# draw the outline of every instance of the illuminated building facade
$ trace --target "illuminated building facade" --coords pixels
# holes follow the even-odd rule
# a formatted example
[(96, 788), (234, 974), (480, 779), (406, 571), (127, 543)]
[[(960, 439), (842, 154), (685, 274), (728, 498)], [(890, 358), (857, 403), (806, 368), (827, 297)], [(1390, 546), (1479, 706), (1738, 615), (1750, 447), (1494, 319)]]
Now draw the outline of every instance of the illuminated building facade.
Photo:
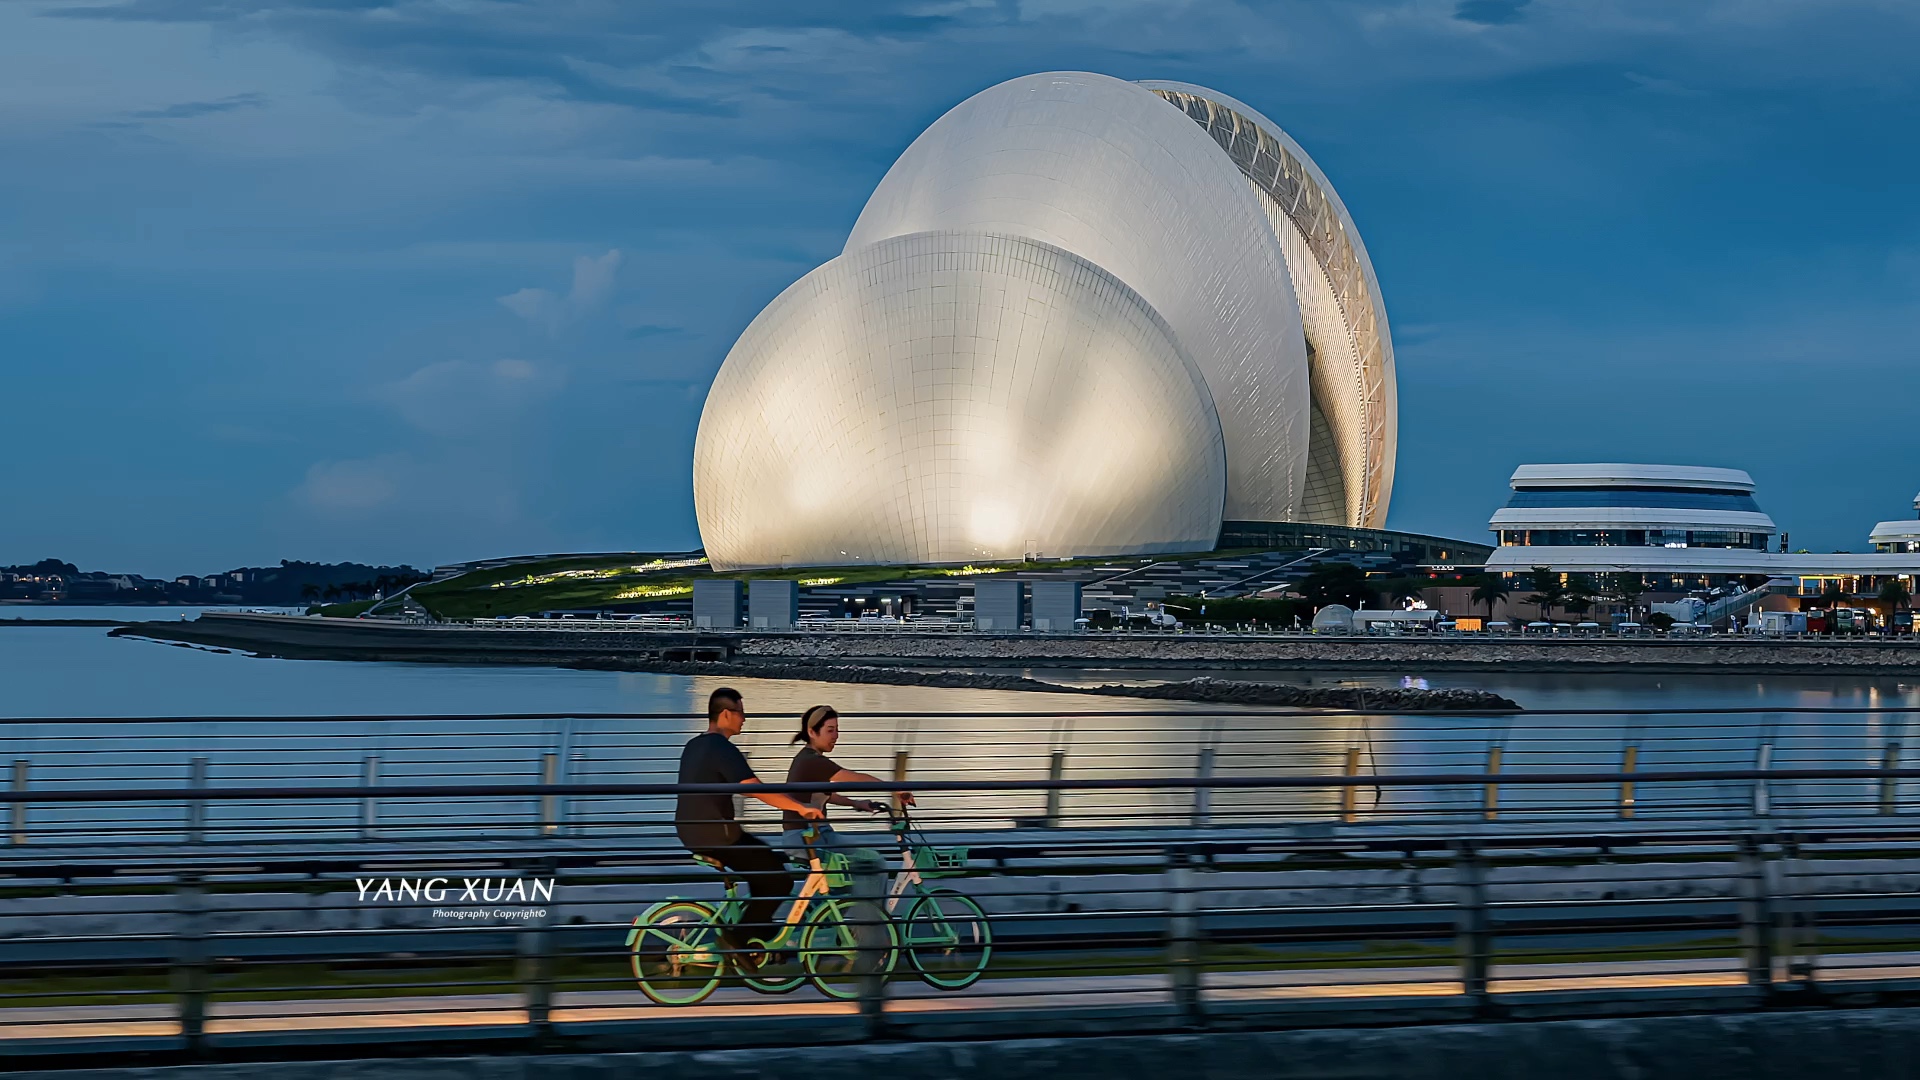
[(977, 94), (936, 121), (900, 156), (868, 201), (841, 254), (785, 290), (746, 329), (722, 366), (704, 409), (694, 455), (695, 502), (704, 544), (716, 567), (912, 563), (1201, 550), (1216, 543), (1223, 520), (1315, 523), (1378, 529), (1384, 522), (1393, 478), (1395, 411), (1392, 351), (1378, 284), (1348, 213), (1316, 166), (1284, 132), (1246, 106), (1204, 88), (1168, 83), (1137, 84), (1081, 72), (1020, 77)]

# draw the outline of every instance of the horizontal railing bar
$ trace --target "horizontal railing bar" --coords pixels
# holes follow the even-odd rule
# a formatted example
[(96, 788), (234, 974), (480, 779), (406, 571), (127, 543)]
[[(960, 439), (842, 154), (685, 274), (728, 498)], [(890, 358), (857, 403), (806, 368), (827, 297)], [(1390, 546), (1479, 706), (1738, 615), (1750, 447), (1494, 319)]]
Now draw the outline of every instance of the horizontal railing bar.
[[(1576, 709), (1532, 708), (1513, 710), (1492, 708), (1450, 709), (1341, 708), (1315, 707), (1299, 708), (1195, 702), (1195, 707), (1180, 709), (1017, 711), (945, 711), (933, 710), (842, 712), (842, 719), (1045, 719), (1161, 717), (1330, 716), (1428, 716), (1468, 718), (1478, 716), (1614, 716), (1920, 713), (1920, 704), (1788, 706), (1621, 707)], [(406, 721), (416, 722), (562, 720), (705, 720), (705, 713), (554, 712), (490, 714), (364, 714), (192, 715), (124, 717), (0, 717), (0, 724), (129, 724), (203, 722), (278, 723), (319, 720), (392, 723)], [(751, 712), (750, 722), (787, 718), (785, 713)], [(1400, 693), (1400, 688), (1382, 687), (1381, 694)]]
[(542, 796), (642, 796), (646, 795), (871, 792), (1007, 792), (1374, 787), (1454, 787), (1488, 785), (1583, 785), (1633, 783), (1854, 780), (1920, 779), (1920, 767), (1895, 768), (1670, 770), (1547, 773), (1519, 772), (1456, 774), (1382, 774), (1234, 777), (1157, 777), (1011, 780), (966, 780), (713, 784), (461, 784), (369, 786), (152, 788), (148, 789), (56, 789), (0, 791), (0, 802), (131, 802), (219, 800), (283, 801), (308, 799), (473, 797), (534, 798)]

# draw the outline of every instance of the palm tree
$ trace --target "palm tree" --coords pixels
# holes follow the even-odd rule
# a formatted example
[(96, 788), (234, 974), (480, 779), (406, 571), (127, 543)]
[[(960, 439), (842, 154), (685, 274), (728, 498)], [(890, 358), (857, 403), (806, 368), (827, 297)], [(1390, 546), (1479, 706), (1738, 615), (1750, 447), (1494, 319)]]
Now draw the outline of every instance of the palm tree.
[(1513, 590), (1512, 582), (1502, 574), (1486, 574), (1480, 576), (1471, 597), (1473, 602), (1487, 604), (1488, 619), (1492, 621), (1495, 603), (1508, 599)]
[(302, 598), (310, 604), (319, 598), (321, 594), (321, 590), (319, 586), (310, 582), (302, 586), (301, 593)]
[(1539, 610), (1539, 619), (1546, 621), (1552, 608), (1561, 604), (1567, 595), (1566, 587), (1561, 583), (1559, 573), (1550, 567), (1536, 566), (1531, 569), (1530, 574), (1536, 592), (1526, 597), (1526, 602), (1536, 605)]
[(1403, 601), (1418, 598), (1423, 590), (1430, 584), (1428, 579), (1405, 576), (1390, 579), (1384, 583), (1382, 590), (1388, 598), (1390, 603), (1397, 604)]
[(1641, 575), (1622, 572), (1613, 574), (1608, 586), (1609, 593), (1628, 608), (1627, 613), (1631, 619), (1637, 598), (1645, 591)]
[(1907, 584), (1895, 576), (1882, 584), (1878, 592), (1878, 598), (1887, 608), (1887, 630), (1891, 632), (1894, 619), (1893, 613), (1897, 610), (1907, 607), (1912, 599), (1912, 593)]
[(1598, 594), (1590, 578), (1583, 574), (1572, 574), (1569, 579), (1561, 605), (1568, 614), (1576, 616), (1583, 616), (1589, 613)]

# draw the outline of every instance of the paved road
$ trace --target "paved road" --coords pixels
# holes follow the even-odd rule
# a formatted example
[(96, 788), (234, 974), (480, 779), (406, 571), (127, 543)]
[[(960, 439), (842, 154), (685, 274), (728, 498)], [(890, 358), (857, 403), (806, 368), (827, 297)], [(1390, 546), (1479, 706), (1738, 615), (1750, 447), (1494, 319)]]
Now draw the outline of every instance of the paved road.
[[(206, 1029), (210, 1034), (515, 1025), (529, 1022), (524, 1000), (516, 994), (490, 994), (212, 1003)], [(886, 1006), (890, 1012), (962, 1013), (970, 1010), (1042, 1007), (1055, 1011), (1076, 1006), (1165, 1005), (1173, 1000), (1164, 974), (1096, 977), (1024, 977), (987, 980), (964, 992), (941, 993), (915, 983), (894, 982)], [(1464, 992), (1454, 966), (1215, 972), (1204, 976), (1209, 1001), (1281, 1000), (1340, 1000), (1454, 996)], [(1701, 959), (1504, 965), (1496, 967), (1490, 991), (1501, 996), (1554, 991), (1735, 987), (1746, 981), (1735, 958)], [(730, 987), (694, 1007), (661, 1007), (630, 990), (556, 993), (551, 1017), (556, 1024), (663, 1019), (854, 1014), (856, 1004), (827, 1000), (807, 988), (777, 999)], [(0, 1010), (0, 1041), (179, 1035), (170, 1002)], [(1817, 977), (1824, 982), (1920, 978), (1920, 952), (1846, 954), (1824, 958)]]

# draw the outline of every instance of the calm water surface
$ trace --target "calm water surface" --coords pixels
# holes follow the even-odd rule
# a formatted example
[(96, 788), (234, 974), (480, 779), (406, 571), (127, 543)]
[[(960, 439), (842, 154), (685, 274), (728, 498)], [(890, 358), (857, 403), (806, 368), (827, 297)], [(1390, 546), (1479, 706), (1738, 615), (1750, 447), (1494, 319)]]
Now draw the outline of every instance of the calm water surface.
[[(741, 742), (767, 776), (784, 776), (788, 733), (804, 707), (827, 701), (849, 714), (839, 760), (884, 775), (901, 763), (917, 778), (1044, 778), (1057, 752), (1066, 776), (1192, 776), (1208, 748), (1217, 774), (1340, 773), (1356, 757), (1363, 772), (1483, 770), (1494, 747), (1506, 768), (1617, 768), (1631, 746), (1641, 769), (1707, 765), (1753, 767), (1764, 746), (1775, 767), (1881, 764), (1890, 744), (1916, 746), (1910, 709), (1920, 708), (1920, 680), (1841, 675), (1827, 677), (1528, 674), (1109, 671), (1042, 668), (1035, 678), (1088, 685), (1212, 674), (1314, 685), (1481, 687), (1510, 697), (1536, 714), (1511, 717), (1304, 716), (1092, 696), (736, 679), (753, 719)], [(530, 782), (546, 774), (582, 782), (669, 780), (680, 742), (703, 726), (697, 719), (485, 721), (447, 718), (499, 713), (692, 713), (702, 709), (715, 678), (557, 669), (270, 660), (213, 650), (108, 637), (102, 628), (0, 626), (0, 716), (51, 721), (0, 725), (4, 759), (28, 762), (32, 785), (181, 784), (199, 756), (212, 782), (352, 782), (374, 768), (381, 783), (467, 779)], [(1465, 809), (1477, 790), (1367, 792), (1367, 810)], [(1124, 808), (1174, 811), (1190, 793), (1141, 796), (1071, 795), (1069, 812), (1096, 815)], [(1009, 819), (1039, 812), (1040, 795), (945, 799), (949, 812)], [(1274, 798), (1220, 792), (1214, 805), (1321, 813), (1331, 805), (1329, 792)], [(1836, 796), (1870, 803), (1879, 790), (1864, 783), (1776, 796), (1779, 808)], [(1704, 786), (1666, 800), (1675, 812), (1736, 797)], [(1876, 710), (1859, 716), (1805, 715), (1775, 710), (1840, 705)], [(180, 717), (163, 724), (74, 723), (72, 719), (115, 717)], [(1510, 786), (1502, 804), (1518, 810), (1544, 793)], [(1678, 709), (1755, 708), (1747, 715), (1696, 716)], [(981, 713), (1057, 713), (1072, 711), (1124, 715), (980, 717)], [(1599, 716), (1541, 716), (1552, 709), (1607, 709)], [(376, 721), (325, 721), (330, 714), (393, 717)], [(501, 806), (502, 821), (530, 813), (526, 807)], [(1658, 801), (1643, 797), (1642, 817), (1661, 813)], [(73, 619), (84, 609), (30, 609)]]

